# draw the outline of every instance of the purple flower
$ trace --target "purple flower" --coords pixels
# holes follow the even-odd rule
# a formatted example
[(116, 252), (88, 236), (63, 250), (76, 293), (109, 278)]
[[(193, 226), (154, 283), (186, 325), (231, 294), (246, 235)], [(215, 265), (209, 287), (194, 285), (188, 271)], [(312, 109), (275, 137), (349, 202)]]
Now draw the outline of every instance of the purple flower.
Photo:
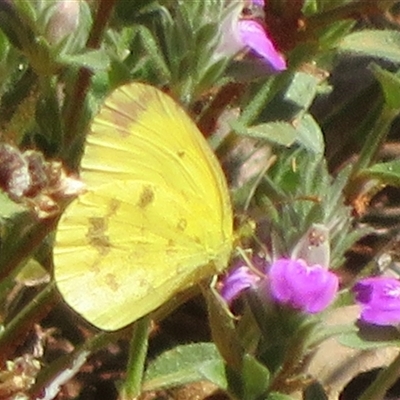
[(362, 308), (361, 313), (361, 319), (366, 322), (378, 325), (394, 325), (400, 323), (400, 283), (396, 278), (373, 277), (363, 279), (356, 283), (353, 288), (353, 292), (355, 292), (355, 301), (360, 304)]
[(271, 294), (276, 301), (289, 305), (294, 308), (310, 313), (317, 313), (325, 309), (333, 300), (337, 292), (339, 282), (337, 276), (325, 268), (319, 265), (308, 266), (305, 261), (301, 259), (296, 260), (283, 258), (275, 261), (271, 266), (268, 272)]
[(234, 268), (226, 277), (222, 284), (221, 295), (225, 300), (229, 304), (241, 294), (241, 292), (249, 288), (257, 285), (261, 278), (257, 274), (250, 270), (247, 266), (241, 265), (241, 266)]
[(241, 9), (237, 7), (232, 9), (222, 22), (220, 26), (220, 40), (215, 52), (216, 58), (225, 57), (232, 57), (246, 49), (259, 56), (270, 69), (271, 71), (278, 72), (285, 70), (287, 68), (285, 59), (276, 49), (271, 39), (261, 24), (255, 20), (251, 19), (240, 19)]
[(279, 72), (287, 69), (285, 58), (277, 51), (277, 50), (261, 24), (254, 20), (243, 19), (238, 21), (238, 26), (239, 36), (244, 47), (248, 49), (262, 58), (266, 64), (270, 66), (272, 70)]

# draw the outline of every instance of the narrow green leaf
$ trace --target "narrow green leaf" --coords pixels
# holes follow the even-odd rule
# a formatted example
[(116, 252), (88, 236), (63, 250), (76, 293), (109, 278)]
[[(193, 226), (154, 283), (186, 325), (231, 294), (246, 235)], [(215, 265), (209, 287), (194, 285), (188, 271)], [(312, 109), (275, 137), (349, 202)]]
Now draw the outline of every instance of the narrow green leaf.
[(319, 37), (319, 43), (321, 47), (329, 49), (336, 47), (338, 41), (342, 39), (345, 35), (349, 34), (352, 28), (356, 22), (352, 20), (340, 20), (331, 24), (326, 28), (324, 27)]
[(392, 30), (364, 30), (352, 33), (344, 38), (339, 45), (338, 50), (344, 52), (349, 52), (358, 55), (365, 56), (369, 56), (381, 58), (397, 63), (400, 62), (400, 32)]
[(394, 160), (389, 162), (381, 163), (376, 164), (369, 168), (361, 170), (360, 173), (361, 176), (365, 177), (378, 179), (384, 183), (389, 184), (396, 186), (400, 186), (400, 160)]
[(158, 74), (160, 74), (160, 81), (166, 80), (168, 83), (171, 79), (171, 71), (169, 68), (161, 50), (156, 41), (151, 31), (147, 28), (141, 25), (138, 29), (138, 34), (140, 35), (143, 47), (150, 58), (152, 62), (152, 66), (156, 69)]
[(296, 129), (297, 132), (296, 141), (300, 144), (306, 149), (311, 151), (316, 154), (323, 154), (324, 150), (324, 140), (323, 135), (321, 129), (317, 123), (311, 115), (312, 114), (305, 113), (299, 121), (298, 121)]
[(213, 287), (205, 284), (201, 285), (202, 291), (207, 303), (208, 313), (213, 341), (218, 349), (219, 353), (228, 365), (230, 367), (238, 372), (242, 366), (243, 350), (235, 328), (234, 318), (227, 305)]
[(10, 48), (10, 45), (5, 34), (1, 31), (0, 32), (0, 61), (3, 62), (7, 62), (6, 57)]
[(31, 21), (34, 21), (36, 18), (36, 14), (34, 6), (31, 1), (23, 0), (16, 0), (12, 2), (13, 6), (17, 9), (20, 14), (27, 18)]
[(93, 51), (88, 51), (83, 54), (75, 55), (63, 55), (58, 61), (59, 63), (80, 67), (84, 67), (89, 69), (93, 71), (103, 71), (108, 69), (110, 65), (110, 60), (108, 56), (105, 51), (101, 50), (91, 50)]
[(398, 75), (388, 71), (373, 63), (370, 67), (381, 85), (385, 98), (386, 102), (391, 108), (398, 109), (400, 108), (400, 99), (399, 95), (400, 87), (400, 78)]
[(352, 348), (366, 350), (391, 346), (400, 347), (400, 336), (398, 331), (393, 327), (372, 326), (372, 325), (362, 329), (362, 330), (350, 332), (337, 337), (338, 341), (343, 345)]
[(258, 139), (265, 140), (273, 144), (288, 147), (292, 146), (294, 142), (296, 142), (306, 149), (316, 154), (322, 154), (324, 151), (324, 141), (322, 132), (319, 126), (310, 114), (307, 113), (297, 120), (295, 125), (287, 122), (278, 121), (261, 124), (247, 128), (240, 126), (238, 121), (231, 125), (238, 134)]
[[(254, 126), (248, 128), (244, 130), (241, 129), (238, 133), (247, 136), (259, 139), (265, 140), (271, 143), (284, 146), (289, 147), (296, 141), (297, 136), (297, 132), (294, 126), (289, 123), (277, 121), (278, 122), (273, 122), (261, 124)], [(237, 128), (236, 124), (233, 128)]]

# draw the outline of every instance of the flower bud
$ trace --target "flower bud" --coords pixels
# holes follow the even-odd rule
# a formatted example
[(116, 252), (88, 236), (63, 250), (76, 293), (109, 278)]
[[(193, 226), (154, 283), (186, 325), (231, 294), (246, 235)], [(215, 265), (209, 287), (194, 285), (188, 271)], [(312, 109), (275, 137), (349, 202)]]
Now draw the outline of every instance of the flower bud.
[(80, 9), (80, 0), (58, 0), (54, 6), (53, 12), (48, 23), (46, 31), (46, 36), (50, 43), (54, 44), (58, 43), (68, 35), (74, 32), (78, 26)]

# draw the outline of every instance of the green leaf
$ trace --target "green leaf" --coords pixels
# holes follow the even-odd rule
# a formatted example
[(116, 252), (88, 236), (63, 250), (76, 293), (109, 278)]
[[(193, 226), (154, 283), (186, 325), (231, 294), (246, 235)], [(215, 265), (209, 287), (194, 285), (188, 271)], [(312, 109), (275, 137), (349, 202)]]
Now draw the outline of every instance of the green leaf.
[(396, 186), (400, 186), (400, 160), (396, 160), (388, 162), (382, 163), (378, 163), (369, 168), (360, 171), (360, 176), (378, 179), (384, 183), (389, 184)]
[(311, 151), (317, 154), (323, 154), (324, 150), (324, 140), (323, 135), (321, 129), (311, 114), (305, 113), (299, 121), (297, 121), (297, 126), (296, 130), (297, 132), (297, 136), (296, 141), (300, 144), (306, 149)]
[(316, 154), (322, 154), (324, 151), (324, 140), (322, 132), (319, 126), (310, 114), (306, 113), (303, 116), (301, 112), (300, 116), (296, 119), (294, 124), (282, 121), (277, 121), (264, 123), (246, 128), (242, 125), (240, 121), (236, 121), (232, 123), (232, 127), (238, 134), (258, 139), (265, 140), (273, 144), (288, 147), (292, 146), (294, 142), (296, 142), (306, 149)]
[(213, 341), (217, 347), (220, 354), (228, 365), (228, 366), (237, 371), (241, 369), (243, 354), (243, 350), (235, 328), (234, 317), (231, 313), (226, 303), (212, 286), (206, 285), (201, 285), (202, 291), (207, 303), (208, 312), (208, 316), (210, 323), (212, 337)]
[(355, 331), (344, 334), (337, 337), (338, 341), (343, 345), (351, 348), (367, 350), (384, 347), (394, 346), (395, 347), (400, 347), (400, 335), (396, 328), (391, 326), (376, 326), (370, 325), (364, 327), (358, 331)]
[(83, 54), (75, 55), (64, 55), (57, 60), (59, 63), (80, 67), (84, 67), (93, 71), (103, 71), (108, 69), (110, 65), (110, 60), (107, 54), (104, 50), (91, 50), (93, 51), (88, 51)]
[(375, 64), (372, 64), (370, 67), (376, 77), (381, 85), (385, 98), (386, 103), (392, 108), (396, 109), (400, 109), (400, 99), (399, 95), (400, 87), (400, 78), (397, 74), (387, 71)]
[(362, 56), (369, 56), (381, 58), (397, 63), (400, 63), (400, 32), (392, 30), (364, 30), (352, 33), (344, 38), (339, 45), (338, 49), (343, 52), (347, 52)]
[(355, 25), (355, 21), (351, 20), (341, 20), (335, 22), (328, 27), (324, 27), (322, 32), (318, 33), (318, 39), (320, 47), (328, 49), (332, 48), (336, 46), (339, 40), (340, 40), (351, 31), (352, 27)]
[(213, 383), (224, 390), (227, 386), (224, 363), (215, 345), (211, 343), (195, 343), (197, 344), (182, 345), (164, 353), (151, 363), (145, 374), (143, 389), (146, 391), (183, 385), (188, 383), (202, 381), (206, 380)]
[(5, 34), (1, 31), (0, 32), (0, 60), (1, 62), (5, 62), (7, 61), (7, 57), (10, 47), (9, 41), (8, 40)]
[[(284, 122), (273, 122), (261, 124), (247, 128), (246, 130), (241, 130), (243, 135), (259, 139), (265, 140), (271, 143), (284, 146), (289, 147), (296, 141), (297, 135), (296, 129), (290, 123)], [(237, 128), (234, 125), (233, 128)]]
[(162, 52), (152, 33), (149, 29), (144, 26), (139, 26), (137, 29), (137, 33), (140, 37), (142, 45), (151, 60), (151, 66), (160, 77), (159, 80), (162, 82), (169, 82), (171, 79), (171, 72)]
[(33, 5), (30, 1), (24, 0), (16, 0), (12, 2), (13, 6), (15, 7), (19, 14), (24, 16), (25, 18), (29, 18), (29, 20), (33, 21), (36, 19), (36, 15), (35, 10)]
[(227, 391), (236, 399), (253, 400), (263, 399), (267, 393), (270, 382), (270, 371), (254, 357), (248, 354), (243, 357), (242, 365), (240, 370), (233, 370), (227, 367), (228, 387)]
[(301, 109), (308, 109), (315, 97), (317, 93), (317, 89), (319, 82), (319, 78), (313, 75), (307, 73), (301, 72), (296, 72), (293, 77), (287, 90), (284, 96), (284, 100), (291, 103), (295, 105)]
[(302, 11), (304, 14), (305, 15), (312, 15), (318, 11), (318, 0), (304, 0)]
[(243, 399), (257, 399), (267, 391), (270, 381), (270, 374), (268, 369), (259, 362), (253, 357), (248, 354), (247, 353), (243, 359), (242, 373), (241, 377), (243, 384)]

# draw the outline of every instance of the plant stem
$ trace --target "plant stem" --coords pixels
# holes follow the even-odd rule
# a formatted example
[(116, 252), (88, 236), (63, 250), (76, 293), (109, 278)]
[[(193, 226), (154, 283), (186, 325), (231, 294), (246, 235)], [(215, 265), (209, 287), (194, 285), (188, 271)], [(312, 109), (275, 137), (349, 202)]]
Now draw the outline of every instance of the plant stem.
[[(62, 148), (69, 151), (77, 136), (82, 118), (86, 96), (91, 80), (91, 71), (86, 68), (81, 68), (78, 74), (74, 88), (67, 104), (64, 116), (64, 142)], [(101, 0), (99, 4), (93, 26), (87, 42), (87, 48), (91, 49), (95, 49), (100, 47), (102, 37), (115, 4), (117, 0)]]
[(127, 375), (120, 392), (120, 400), (134, 399), (140, 394), (142, 381), (148, 346), (148, 339), (151, 319), (147, 315), (136, 322), (133, 329), (130, 345), (130, 350), (127, 368), (126, 371)]
[(354, 165), (352, 173), (353, 176), (357, 175), (359, 171), (363, 169), (368, 167), (374, 159), (376, 155), (381, 148), (389, 132), (390, 127), (395, 117), (397, 117), (399, 110), (391, 108), (385, 104), (382, 111), (377, 120), (374, 127), (370, 131), (368, 136), (362, 149), (359, 157), (357, 161)]

